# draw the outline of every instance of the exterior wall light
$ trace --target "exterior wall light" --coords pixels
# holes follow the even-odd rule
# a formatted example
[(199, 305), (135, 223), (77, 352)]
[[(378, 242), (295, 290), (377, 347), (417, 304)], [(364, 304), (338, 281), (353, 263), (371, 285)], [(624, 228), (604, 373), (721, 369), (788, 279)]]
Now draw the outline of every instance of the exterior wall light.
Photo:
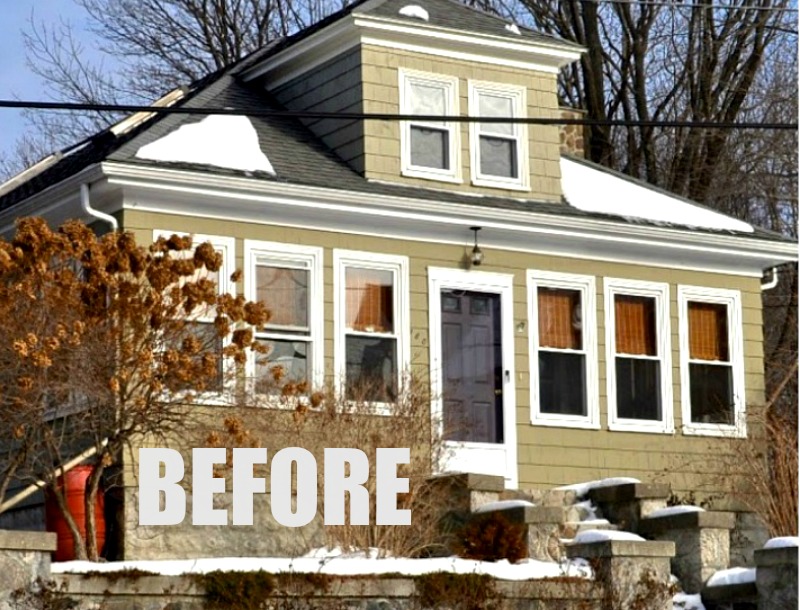
[(474, 246), (470, 256), (471, 266), (479, 266), (483, 263), (484, 259), (484, 254), (478, 245), (478, 233), (481, 229), (481, 227), (469, 227), (474, 233)]

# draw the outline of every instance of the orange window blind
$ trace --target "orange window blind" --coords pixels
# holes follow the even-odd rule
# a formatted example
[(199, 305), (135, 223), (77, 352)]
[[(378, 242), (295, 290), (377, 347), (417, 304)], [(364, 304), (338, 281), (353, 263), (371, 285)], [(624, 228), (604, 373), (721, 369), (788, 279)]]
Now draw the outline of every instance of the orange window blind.
[(297, 328), (308, 328), (308, 288), (309, 272), (305, 269), (286, 268), (271, 266), (258, 265), (256, 268), (257, 300), (264, 303), (272, 314), (268, 322), (268, 326), (281, 326)]
[(615, 316), (616, 352), (621, 354), (644, 355), (657, 356), (656, 339), (655, 298), (626, 295), (616, 295), (615, 300)]
[(729, 359), (727, 317), (727, 308), (725, 304), (697, 302), (688, 302), (688, 309), (690, 359), (727, 362)]
[(581, 318), (580, 313), (581, 296), (580, 291), (549, 288), (538, 288), (538, 313), (539, 343), (541, 347), (582, 350)]
[(393, 275), (391, 271), (368, 269), (346, 268), (346, 323), (348, 328), (359, 331), (374, 332), (393, 332)]

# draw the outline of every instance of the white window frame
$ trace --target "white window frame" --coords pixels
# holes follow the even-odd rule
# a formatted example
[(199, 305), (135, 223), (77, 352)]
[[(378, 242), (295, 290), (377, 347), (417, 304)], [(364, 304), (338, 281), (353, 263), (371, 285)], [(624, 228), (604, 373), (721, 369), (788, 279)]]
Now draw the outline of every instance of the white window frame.
[[(260, 260), (268, 259), (272, 263), (284, 262), (289, 267), (305, 266), (309, 273), (309, 294), (308, 313), (309, 333), (307, 337), (281, 333), (280, 330), (254, 329), (255, 337), (259, 339), (273, 339), (300, 340), (310, 344), (310, 358), (308, 362), (309, 381), (314, 388), (321, 388), (324, 382), (324, 296), (323, 273), (323, 249), (319, 247), (298, 245), (275, 242), (244, 239), (244, 273), (245, 295), (248, 300), (255, 302), (257, 297), (257, 277), (256, 268)], [(246, 371), (247, 378), (255, 382), (257, 354), (253, 353), (248, 360)]]
[[(604, 278), (606, 364), (608, 426), (610, 430), (655, 433), (674, 433), (673, 381), (671, 336), (669, 308), (670, 304), (669, 287), (667, 283), (653, 282), (614, 278)], [(618, 295), (655, 298), (656, 329), (656, 343), (660, 365), (662, 419), (652, 421), (618, 417), (617, 412), (615, 331), (616, 327), (614, 297)], [(635, 356), (626, 355), (622, 357), (635, 358)]]
[[(532, 270), (527, 270), (527, 279), (530, 370), (531, 425), (593, 429), (600, 429), (598, 371), (596, 283), (594, 276)], [(584, 354), (586, 384), (585, 391), (587, 412), (585, 416), (567, 414), (541, 413), (539, 369), (539, 357), (538, 288), (549, 288), (571, 290), (580, 292), (583, 350), (575, 350), (546, 348), (542, 351)]]
[[(346, 338), (348, 334), (359, 334), (350, 332), (346, 329), (346, 269), (350, 267), (355, 268), (389, 271), (393, 273), (394, 281), (393, 298), (394, 320), (394, 333), (369, 333), (374, 336), (395, 337), (397, 344), (397, 388), (401, 389), (410, 365), (409, 269), (408, 257), (370, 252), (335, 249), (333, 253), (334, 283), (334, 386), (337, 396), (345, 397), (346, 369)], [(391, 413), (391, 403), (379, 403), (375, 405), (376, 413), (387, 415)]]
[[(746, 405), (744, 359), (743, 328), (741, 294), (739, 290), (721, 289), (687, 285), (679, 285), (677, 295), (678, 302), (682, 417), (683, 421), (682, 432), (687, 435), (720, 436), (742, 438), (746, 438)], [(734, 425), (691, 422), (691, 411), (690, 362), (688, 306), (690, 301), (720, 304), (727, 306), (728, 339), (730, 363), (732, 370), (732, 391), (734, 399)]]
[[(411, 165), (411, 126), (431, 127), (429, 123), (422, 121), (402, 121), (400, 127), (401, 163), (401, 172), (403, 176), (456, 183), (461, 183), (461, 173), (460, 128), (458, 123), (446, 122), (443, 128), (448, 134), (449, 169), (442, 169)], [(401, 114), (410, 114), (410, 89), (413, 84), (441, 87), (445, 92), (446, 115), (455, 116), (459, 114), (459, 78), (450, 76), (410, 70), (399, 68), (399, 98)]]
[[(530, 190), (528, 148), (528, 126), (520, 123), (513, 123), (513, 139), (516, 143), (516, 151), (518, 167), (518, 177), (514, 179), (482, 173), (480, 165), (480, 138), (482, 134), (480, 121), (472, 121), (470, 125), (470, 144), (472, 185), (526, 191)], [(479, 116), (479, 98), (481, 94), (506, 97), (512, 101), (514, 113), (514, 118), (522, 118), (527, 116), (527, 92), (525, 87), (505, 84), (470, 80), (468, 84), (469, 115), (473, 117)], [(497, 138), (497, 134), (487, 134)]]
[[(218, 295), (228, 294), (236, 296), (236, 283), (230, 280), (235, 268), (235, 238), (224, 236), (159, 229), (154, 229), (153, 234), (153, 242), (162, 237), (168, 239), (173, 235), (192, 237), (192, 249), (208, 241), (216, 251), (222, 255), (222, 263), (218, 273)], [(230, 359), (226, 359), (221, 355), (223, 370), (223, 387), (221, 392), (207, 391), (200, 394), (199, 401), (205, 404), (227, 404), (234, 397), (235, 381), (233, 374), (235, 370), (235, 365)], [(213, 318), (208, 316), (199, 316), (193, 321), (209, 324), (213, 323)], [(222, 345), (223, 349), (230, 344), (231, 337), (229, 336), (223, 339)]]

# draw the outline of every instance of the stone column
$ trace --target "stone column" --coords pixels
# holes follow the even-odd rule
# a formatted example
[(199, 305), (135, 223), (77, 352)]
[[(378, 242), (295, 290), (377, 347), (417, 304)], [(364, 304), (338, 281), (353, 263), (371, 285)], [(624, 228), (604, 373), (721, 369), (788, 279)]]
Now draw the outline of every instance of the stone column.
[(791, 609), (798, 608), (798, 547), (781, 547), (756, 550), (754, 554), (756, 566), (756, 585), (758, 596), (758, 610), (769, 610), (783, 608)]
[(49, 580), (50, 576), (50, 553), (56, 550), (56, 533), (21, 531), (0, 530), (0, 610), (6, 610), (14, 607), (11, 597), (12, 593), (19, 589), (29, 589), (38, 579)]
[(604, 587), (604, 610), (672, 610), (673, 588), (670, 581), (670, 560), (675, 554), (675, 543), (659, 541), (600, 540), (595, 542), (567, 544), (566, 549), (567, 557), (572, 558), (582, 557), (590, 561), (594, 568), (596, 582)]

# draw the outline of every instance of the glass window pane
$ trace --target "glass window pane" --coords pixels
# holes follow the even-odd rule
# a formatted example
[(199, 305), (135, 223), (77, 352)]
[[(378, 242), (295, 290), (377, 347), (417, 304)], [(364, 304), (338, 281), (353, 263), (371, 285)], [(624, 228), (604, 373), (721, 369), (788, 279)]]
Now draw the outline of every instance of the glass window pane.
[(345, 272), (346, 278), (346, 328), (364, 332), (383, 332), (390, 333), (394, 331), (393, 288), (394, 275), (392, 271), (371, 269), (364, 269), (348, 267)]
[(581, 354), (574, 354), (540, 351), (539, 358), (540, 411), (544, 413), (572, 415), (587, 416), (586, 392), (585, 356)]
[(516, 141), (507, 139), (482, 136), (480, 138), (480, 170), (482, 174), (507, 178), (518, 178)]
[(691, 414), (692, 423), (734, 424), (734, 405), (732, 385), (732, 370), (731, 366), (696, 364), (689, 364), (690, 374)]
[(725, 304), (699, 302), (688, 302), (688, 309), (690, 358), (711, 361), (729, 361), (727, 315), (727, 308)]
[(626, 295), (615, 295), (615, 318), (616, 352), (620, 354), (644, 355), (657, 356), (656, 331), (656, 298)]
[[(409, 114), (432, 115), (443, 116), (447, 114), (446, 96), (447, 97), (446, 87), (441, 85), (417, 83), (411, 83), (410, 87), (409, 104)], [(443, 125), (445, 122), (437, 122), (438, 125)]]
[[(513, 99), (505, 96), (482, 93), (479, 96), (479, 116), (486, 117), (514, 117), (514, 106)], [(481, 123), (480, 128), (482, 133), (494, 134), (511, 136), (515, 133), (513, 124), (505, 123)]]
[(348, 399), (380, 402), (393, 401), (396, 395), (397, 373), (397, 347), (395, 338), (379, 338), (359, 336), (347, 336), (345, 341), (346, 357), (346, 393)]
[(309, 343), (304, 341), (276, 340), (260, 340), (259, 342), (267, 347), (267, 354), (258, 354), (256, 364), (256, 392), (261, 393), (268, 393), (279, 388), (272, 371), (277, 367), (281, 367), (284, 380), (294, 382), (308, 381)]
[(276, 266), (258, 265), (256, 269), (256, 299), (266, 305), (271, 313), (267, 326), (273, 327), (278, 326), (294, 327), (298, 329), (309, 329), (309, 271), (305, 269), (289, 268)]
[(572, 290), (549, 288), (538, 288), (538, 312), (539, 346), (544, 347), (581, 350), (582, 346), (581, 293), (577, 290)]
[(617, 411), (618, 417), (631, 419), (652, 420), (660, 420), (662, 416), (660, 384), (660, 362), (653, 360), (635, 359), (617, 357), (616, 362), (616, 377)]
[(412, 125), (410, 129), (410, 142), (411, 166), (425, 167), (449, 170), (449, 134), (446, 130), (436, 129)]

